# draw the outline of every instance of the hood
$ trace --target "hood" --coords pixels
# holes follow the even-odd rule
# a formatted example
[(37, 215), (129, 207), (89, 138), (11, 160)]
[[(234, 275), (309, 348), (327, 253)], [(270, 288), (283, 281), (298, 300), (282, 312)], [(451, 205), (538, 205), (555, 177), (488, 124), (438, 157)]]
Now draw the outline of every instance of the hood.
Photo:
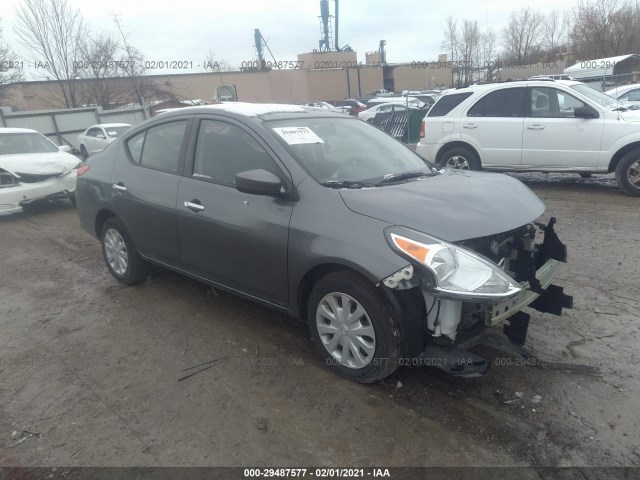
[(73, 155), (63, 152), (54, 152), (50, 153), (41, 153), (0, 155), (0, 168), (15, 174), (48, 175), (52, 176), (65, 174), (71, 171), (81, 161)]
[(347, 207), (352, 211), (396, 225), (408, 227), (450, 242), (465, 240), (505, 232), (526, 224), (538, 218), (545, 208), (541, 200), (526, 186), (515, 178), (502, 174), (453, 170), (448, 169), (436, 176), (394, 185), (364, 189), (343, 189), (339, 191)]

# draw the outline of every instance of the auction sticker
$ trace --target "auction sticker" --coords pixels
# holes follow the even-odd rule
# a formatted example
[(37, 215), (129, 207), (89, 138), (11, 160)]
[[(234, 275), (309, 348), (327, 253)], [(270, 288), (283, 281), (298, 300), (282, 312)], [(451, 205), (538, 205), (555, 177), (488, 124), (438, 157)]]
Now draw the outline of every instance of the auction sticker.
[(323, 143), (325, 142), (308, 127), (279, 127), (272, 129), (290, 145)]

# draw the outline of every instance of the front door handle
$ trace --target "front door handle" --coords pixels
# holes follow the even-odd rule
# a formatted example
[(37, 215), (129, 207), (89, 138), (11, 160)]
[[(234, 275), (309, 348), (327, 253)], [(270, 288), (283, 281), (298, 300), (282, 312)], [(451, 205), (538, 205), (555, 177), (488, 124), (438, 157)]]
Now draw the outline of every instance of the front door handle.
[(189, 209), (195, 213), (205, 210), (205, 207), (201, 204), (199, 200), (194, 199), (191, 202), (187, 201), (184, 202), (184, 206)]
[(530, 126), (529, 124), (527, 128), (533, 130), (541, 130), (545, 128), (545, 126), (541, 124), (531, 124)]
[(112, 188), (115, 190), (125, 192), (123, 191), (127, 191), (127, 189), (122, 182), (117, 182), (119, 183), (112, 184)]
[(468, 129), (473, 129), (477, 128), (477, 124), (470, 123), (468, 124), (463, 125), (463, 128)]

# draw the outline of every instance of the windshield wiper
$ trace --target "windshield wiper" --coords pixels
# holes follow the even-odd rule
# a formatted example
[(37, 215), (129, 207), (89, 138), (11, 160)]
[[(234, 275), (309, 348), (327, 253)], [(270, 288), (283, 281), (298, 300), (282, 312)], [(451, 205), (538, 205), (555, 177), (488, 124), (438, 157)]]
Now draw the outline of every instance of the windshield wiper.
[(377, 185), (386, 184), (409, 179), (413, 178), (424, 177), (431, 177), (439, 174), (435, 172), (414, 171), (410, 172), (406, 172), (402, 173), (385, 175), (385, 177), (377, 183)]
[(358, 189), (366, 187), (372, 187), (376, 185), (364, 182), (343, 180), (330, 180), (320, 184), (324, 186), (331, 188), (347, 188)]

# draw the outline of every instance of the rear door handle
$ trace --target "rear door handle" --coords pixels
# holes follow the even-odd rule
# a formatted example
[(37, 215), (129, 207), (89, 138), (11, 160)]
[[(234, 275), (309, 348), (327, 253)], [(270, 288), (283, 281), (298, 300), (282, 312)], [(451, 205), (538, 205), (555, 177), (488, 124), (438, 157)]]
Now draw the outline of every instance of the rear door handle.
[(473, 129), (477, 128), (477, 124), (470, 123), (468, 124), (463, 125), (463, 128), (469, 129)]
[(184, 206), (189, 209), (195, 213), (205, 210), (205, 207), (201, 204), (199, 200), (194, 199), (191, 202), (187, 201), (184, 202)]
[(121, 191), (127, 191), (127, 189), (122, 182), (119, 182), (111, 185), (114, 190)]
[(528, 125), (527, 128), (533, 130), (541, 130), (545, 128), (545, 126), (541, 124), (530, 124), (532, 125)]

